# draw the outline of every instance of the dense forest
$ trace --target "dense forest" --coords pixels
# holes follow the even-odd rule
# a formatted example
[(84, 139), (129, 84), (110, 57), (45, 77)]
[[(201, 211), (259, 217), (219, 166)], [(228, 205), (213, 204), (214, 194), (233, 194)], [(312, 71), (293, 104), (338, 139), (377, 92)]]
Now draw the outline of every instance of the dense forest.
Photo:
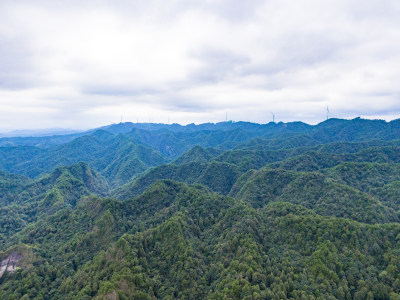
[(389, 122), (356, 118), (352, 120), (331, 119), (314, 126), (300, 122), (257, 124), (245, 122), (229, 122), (181, 125), (120, 123), (83, 132), (57, 136), (0, 138), (0, 299), (304, 299), (353, 299), (400, 300), (400, 119)]

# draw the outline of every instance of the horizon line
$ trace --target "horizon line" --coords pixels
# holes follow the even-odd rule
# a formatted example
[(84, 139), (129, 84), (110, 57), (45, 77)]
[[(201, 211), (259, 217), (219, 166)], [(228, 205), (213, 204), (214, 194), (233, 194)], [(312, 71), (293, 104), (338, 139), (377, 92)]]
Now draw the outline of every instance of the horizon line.
[[(271, 121), (266, 123), (261, 123), (249, 121), (236, 121), (232, 120), (216, 122), (196, 123), (189, 123), (185, 124), (179, 123), (171, 123), (139, 122), (135, 122), (129, 121), (125, 122), (113, 123), (96, 127), (81, 129), (76, 129), (57, 127), (49, 128), (25, 129), (16, 129), (8, 131), (0, 131), (0, 138), (28, 137), (40, 137), (62, 135), (72, 135), (92, 131), (104, 129), (111, 126), (116, 126), (122, 124), (154, 125), (173, 126), (179, 126), (183, 127), (190, 126), (199, 126), (208, 124), (210, 125), (214, 125), (226, 123), (244, 123), (260, 125), (279, 124), (284, 124), (301, 123), (310, 126), (317, 126), (323, 123), (333, 120), (354, 121), (352, 120), (378, 121), (388, 123), (395, 121), (400, 120), (400, 117), (388, 121), (384, 119), (372, 119), (361, 117), (357, 117), (349, 119), (343, 118), (332, 117), (315, 124), (311, 124), (300, 120), (296, 121), (282, 122), (284, 121), (275, 122)], [(37, 131), (37, 135), (41, 131), (45, 131), (49, 131), (49, 135), (43, 134), (45, 135), (29, 136), (29, 132), (33, 134)], [(15, 133), (22, 132), (26, 131), (28, 135), (19, 136), (15, 136), (9, 135)], [(59, 135), (56, 131), (60, 131)], [(63, 133), (61, 131), (67, 131)], [(54, 130), (54, 132), (50, 131)], [(72, 131), (70, 133), (67, 132)]]

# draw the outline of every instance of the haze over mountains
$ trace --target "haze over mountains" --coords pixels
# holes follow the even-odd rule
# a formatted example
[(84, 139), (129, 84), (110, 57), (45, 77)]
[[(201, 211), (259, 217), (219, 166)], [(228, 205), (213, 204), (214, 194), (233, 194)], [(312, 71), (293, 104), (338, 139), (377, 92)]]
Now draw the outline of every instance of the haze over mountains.
[(400, 120), (387, 121), (356, 118), (352, 120), (330, 119), (317, 125), (310, 125), (300, 122), (257, 124), (245, 122), (224, 122), (182, 126), (178, 124), (122, 123), (82, 132), (63, 135), (0, 138), (0, 298), (9, 299), (312, 299), (400, 299)]
[(43, 136), (60, 135), (64, 135), (78, 133), (83, 131), (69, 129), (57, 128), (51, 128), (49, 129), (27, 130), (16, 130), (3, 133), (0, 133), (0, 137), (38, 137)]

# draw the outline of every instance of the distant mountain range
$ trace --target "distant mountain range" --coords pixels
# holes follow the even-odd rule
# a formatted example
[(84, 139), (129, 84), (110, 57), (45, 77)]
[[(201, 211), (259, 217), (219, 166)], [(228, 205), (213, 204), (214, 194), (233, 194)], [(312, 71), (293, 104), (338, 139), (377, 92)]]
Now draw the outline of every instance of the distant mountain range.
[(51, 128), (47, 129), (27, 130), (16, 130), (4, 133), (0, 133), (0, 138), (5, 137), (40, 137), (45, 136), (64, 135), (74, 134), (78, 133), (83, 132), (83, 130), (79, 131), (79, 130), (66, 129), (60, 128)]
[(330, 119), (314, 126), (300, 122), (257, 124), (245, 122), (229, 122), (183, 125), (120, 123), (82, 132), (49, 132), (42, 135), (0, 138), (0, 299), (400, 299), (400, 121), (366, 120), (358, 118), (352, 120)]

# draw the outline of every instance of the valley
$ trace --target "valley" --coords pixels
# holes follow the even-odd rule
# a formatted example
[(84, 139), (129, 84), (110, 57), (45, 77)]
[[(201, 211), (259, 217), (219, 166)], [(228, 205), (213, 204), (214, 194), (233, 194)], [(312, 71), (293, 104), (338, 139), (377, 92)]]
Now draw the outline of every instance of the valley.
[(330, 119), (314, 126), (300, 122), (259, 124), (244, 122), (229, 122), (181, 125), (173, 124), (120, 123), (79, 133), (57, 136), (0, 138), (0, 299), (369, 299), (400, 299), (400, 121)]

